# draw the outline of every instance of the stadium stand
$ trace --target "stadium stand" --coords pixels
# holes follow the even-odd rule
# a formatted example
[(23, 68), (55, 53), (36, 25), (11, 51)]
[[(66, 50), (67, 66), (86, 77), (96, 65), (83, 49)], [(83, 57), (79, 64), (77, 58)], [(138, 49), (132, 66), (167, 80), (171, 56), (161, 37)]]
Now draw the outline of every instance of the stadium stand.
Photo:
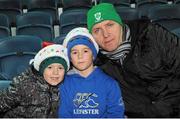
[(172, 4), (172, 5), (167, 4), (165, 5), (157, 6), (150, 10), (149, 13), (148, 17), (151, 21), (159, 24), (163, 26), (167, 29), (171, 31), (172, 30), (178, 28), (180, 28), (180, 8), (176, 5)]
[(111, 3), (116, 6), (123, 7), (130, 7), (130, 0), (99, 0), (100, 3)]
[(165, 4), (167, 4), (167, 1), (165, 0), (138, 0), (137, 3), (137, 7), (140, 13), (140, 16), (143, 17), (147, 17), (149, 12), (148, 13), (149, 10), (154, 8), (155, 6), (159, 6)]
[(9, 17), (9, 19), (11, 26), (16, 26), (16, 16), (22, 14), (21, 1), (19, 0), (0, 0), (0, 13), (5, 14)]
[(86, 27), (87, 22), (86, 17), (88, 16), (86, 16), (88, 9), (84, 9), (82, 8), (80, 9), (76, 8), (78, 9), (73, 9), (65, 10), (60, 16), (60, 35), (62, 34), (66, 34), (72, 29), (76, 27)]
[(129, 21), (141, 19), (140, 18), (138, 9), (127, 7), (116, 7), (117, 10), (119, 15), (121, 16), (122, 20), (126, 23)]
[(92, 0), (61, 0), (63, 8), (63, 10), (75, 8), (90, 8), (92, 5)]
[(39, 11), (48, 13), (52, 16), (53, 20), (53, 24), (59, 24), (59, 18), (58, 14), (57, 1), (55, 0), (29, 0), (28, 8), (28, 12), (35, 11)]
[(17, 16), (17, 23), (16, 34), (19, 35), (32, 35), (37, 36), (44, 40), (45, 41), (52, 41), (54, 38), (54, 33), (52, 17), (47, 13), (41, 12), (28, 12), (22, 15)]
[[(10, 26), (9, 20), (7, 15), (3, 14), (0, 14), (0, 38), (1, 38), (7, 37), (11, 35)], [(1, 39), (0, 40), (1, 42)]]
[(6, 80), (12, 80), (13, 77), (18, 75), (19, 74), (27, 68), (29, 64), (29, 60), (33, 58), (37, 52), (41, 49), (41, 45), (42, 41), (40, 38), (33, 36), (23, 36), (23, 35), (21, 36), (9, 37), (5, 40), (1, 42), (0, 43), (0, 75), (1, 79)]
[(178, 28), (177, 28), (171, 31), (171, 32), (175, 34), (179, 37), (180, 37), (180, 27)]
[(58, 44), (62, 44), (65, 38), (66, 34), (62, 34), (59, 36), (54, 38), (53, 42)]

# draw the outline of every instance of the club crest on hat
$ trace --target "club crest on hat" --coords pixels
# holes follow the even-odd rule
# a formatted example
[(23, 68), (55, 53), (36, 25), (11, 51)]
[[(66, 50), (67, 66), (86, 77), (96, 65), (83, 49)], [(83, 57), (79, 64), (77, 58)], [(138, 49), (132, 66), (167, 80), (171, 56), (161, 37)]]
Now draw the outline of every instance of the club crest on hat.
[(101, 17), (101, 12), (98, 12), (94, 14), (95, 20), (95, 22), (98, 22), (104, 19)]

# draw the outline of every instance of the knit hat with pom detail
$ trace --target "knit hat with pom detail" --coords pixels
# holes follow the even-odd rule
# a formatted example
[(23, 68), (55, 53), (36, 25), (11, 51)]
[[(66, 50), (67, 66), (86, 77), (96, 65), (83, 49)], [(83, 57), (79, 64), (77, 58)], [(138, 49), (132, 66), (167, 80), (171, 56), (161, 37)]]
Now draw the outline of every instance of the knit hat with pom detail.
[(67, 53), (67, 49), (64, 46), (56, 44), (52, 44), (54, 45), (50, 45), (45, 47), (39, 51), (36, 55), (33, 60), (33, 64), (34, 68), (42, 74), (43, 74), (44, 71), (46, 67), (47, 67), (51, 64), (53, 63), (57, 63), (62, 64), (65, 70), (66, 73), (68, 71), (70, 66), (68, 57)]
[(79, 27), (72, 29), (66, 36), (63, 42), (63, 45), (68, 48), (68, 56), (70, 53), (70, 51), (72, 47), (79, 44), (83, 44), (90, 48), (92, 50), (94, 58), (95, 59), (99, 51), (99, 47), (92, 35), (90, 34), (87, 28), (82, 27)]

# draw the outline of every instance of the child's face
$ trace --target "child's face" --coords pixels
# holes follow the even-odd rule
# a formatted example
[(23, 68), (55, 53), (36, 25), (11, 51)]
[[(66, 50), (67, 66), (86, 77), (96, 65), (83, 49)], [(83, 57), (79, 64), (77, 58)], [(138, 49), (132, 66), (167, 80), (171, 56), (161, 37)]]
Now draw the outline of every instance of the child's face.
[(43, 74), (44, 78), (49, 84), (54, 86), (59, 84), (64, 78), (65, 69), (64, 69), (63, 65), (62, 65), (58, 63), (53, 63), (51, 64), (47, 67), (45, 69)]
[(93, 67), (93, 55), (91, 49), (85, 45), (78, 45), (74, 46), (71, 50), (71, 61), (74, 67), (80, 71), (88, 70), (88, 69)]

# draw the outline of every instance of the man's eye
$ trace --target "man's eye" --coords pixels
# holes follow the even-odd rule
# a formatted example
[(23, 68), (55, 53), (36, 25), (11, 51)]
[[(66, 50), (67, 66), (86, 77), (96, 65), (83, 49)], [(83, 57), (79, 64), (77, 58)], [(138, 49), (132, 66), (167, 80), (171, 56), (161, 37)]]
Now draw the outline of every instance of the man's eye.
[(96, 29), (95, 28), (94, 33), (99, 33), (100, 31), (100, 29)]
[(78, 53), (74, 51), (73, 53), (72, 51), (72, 54), (76, 54)]

